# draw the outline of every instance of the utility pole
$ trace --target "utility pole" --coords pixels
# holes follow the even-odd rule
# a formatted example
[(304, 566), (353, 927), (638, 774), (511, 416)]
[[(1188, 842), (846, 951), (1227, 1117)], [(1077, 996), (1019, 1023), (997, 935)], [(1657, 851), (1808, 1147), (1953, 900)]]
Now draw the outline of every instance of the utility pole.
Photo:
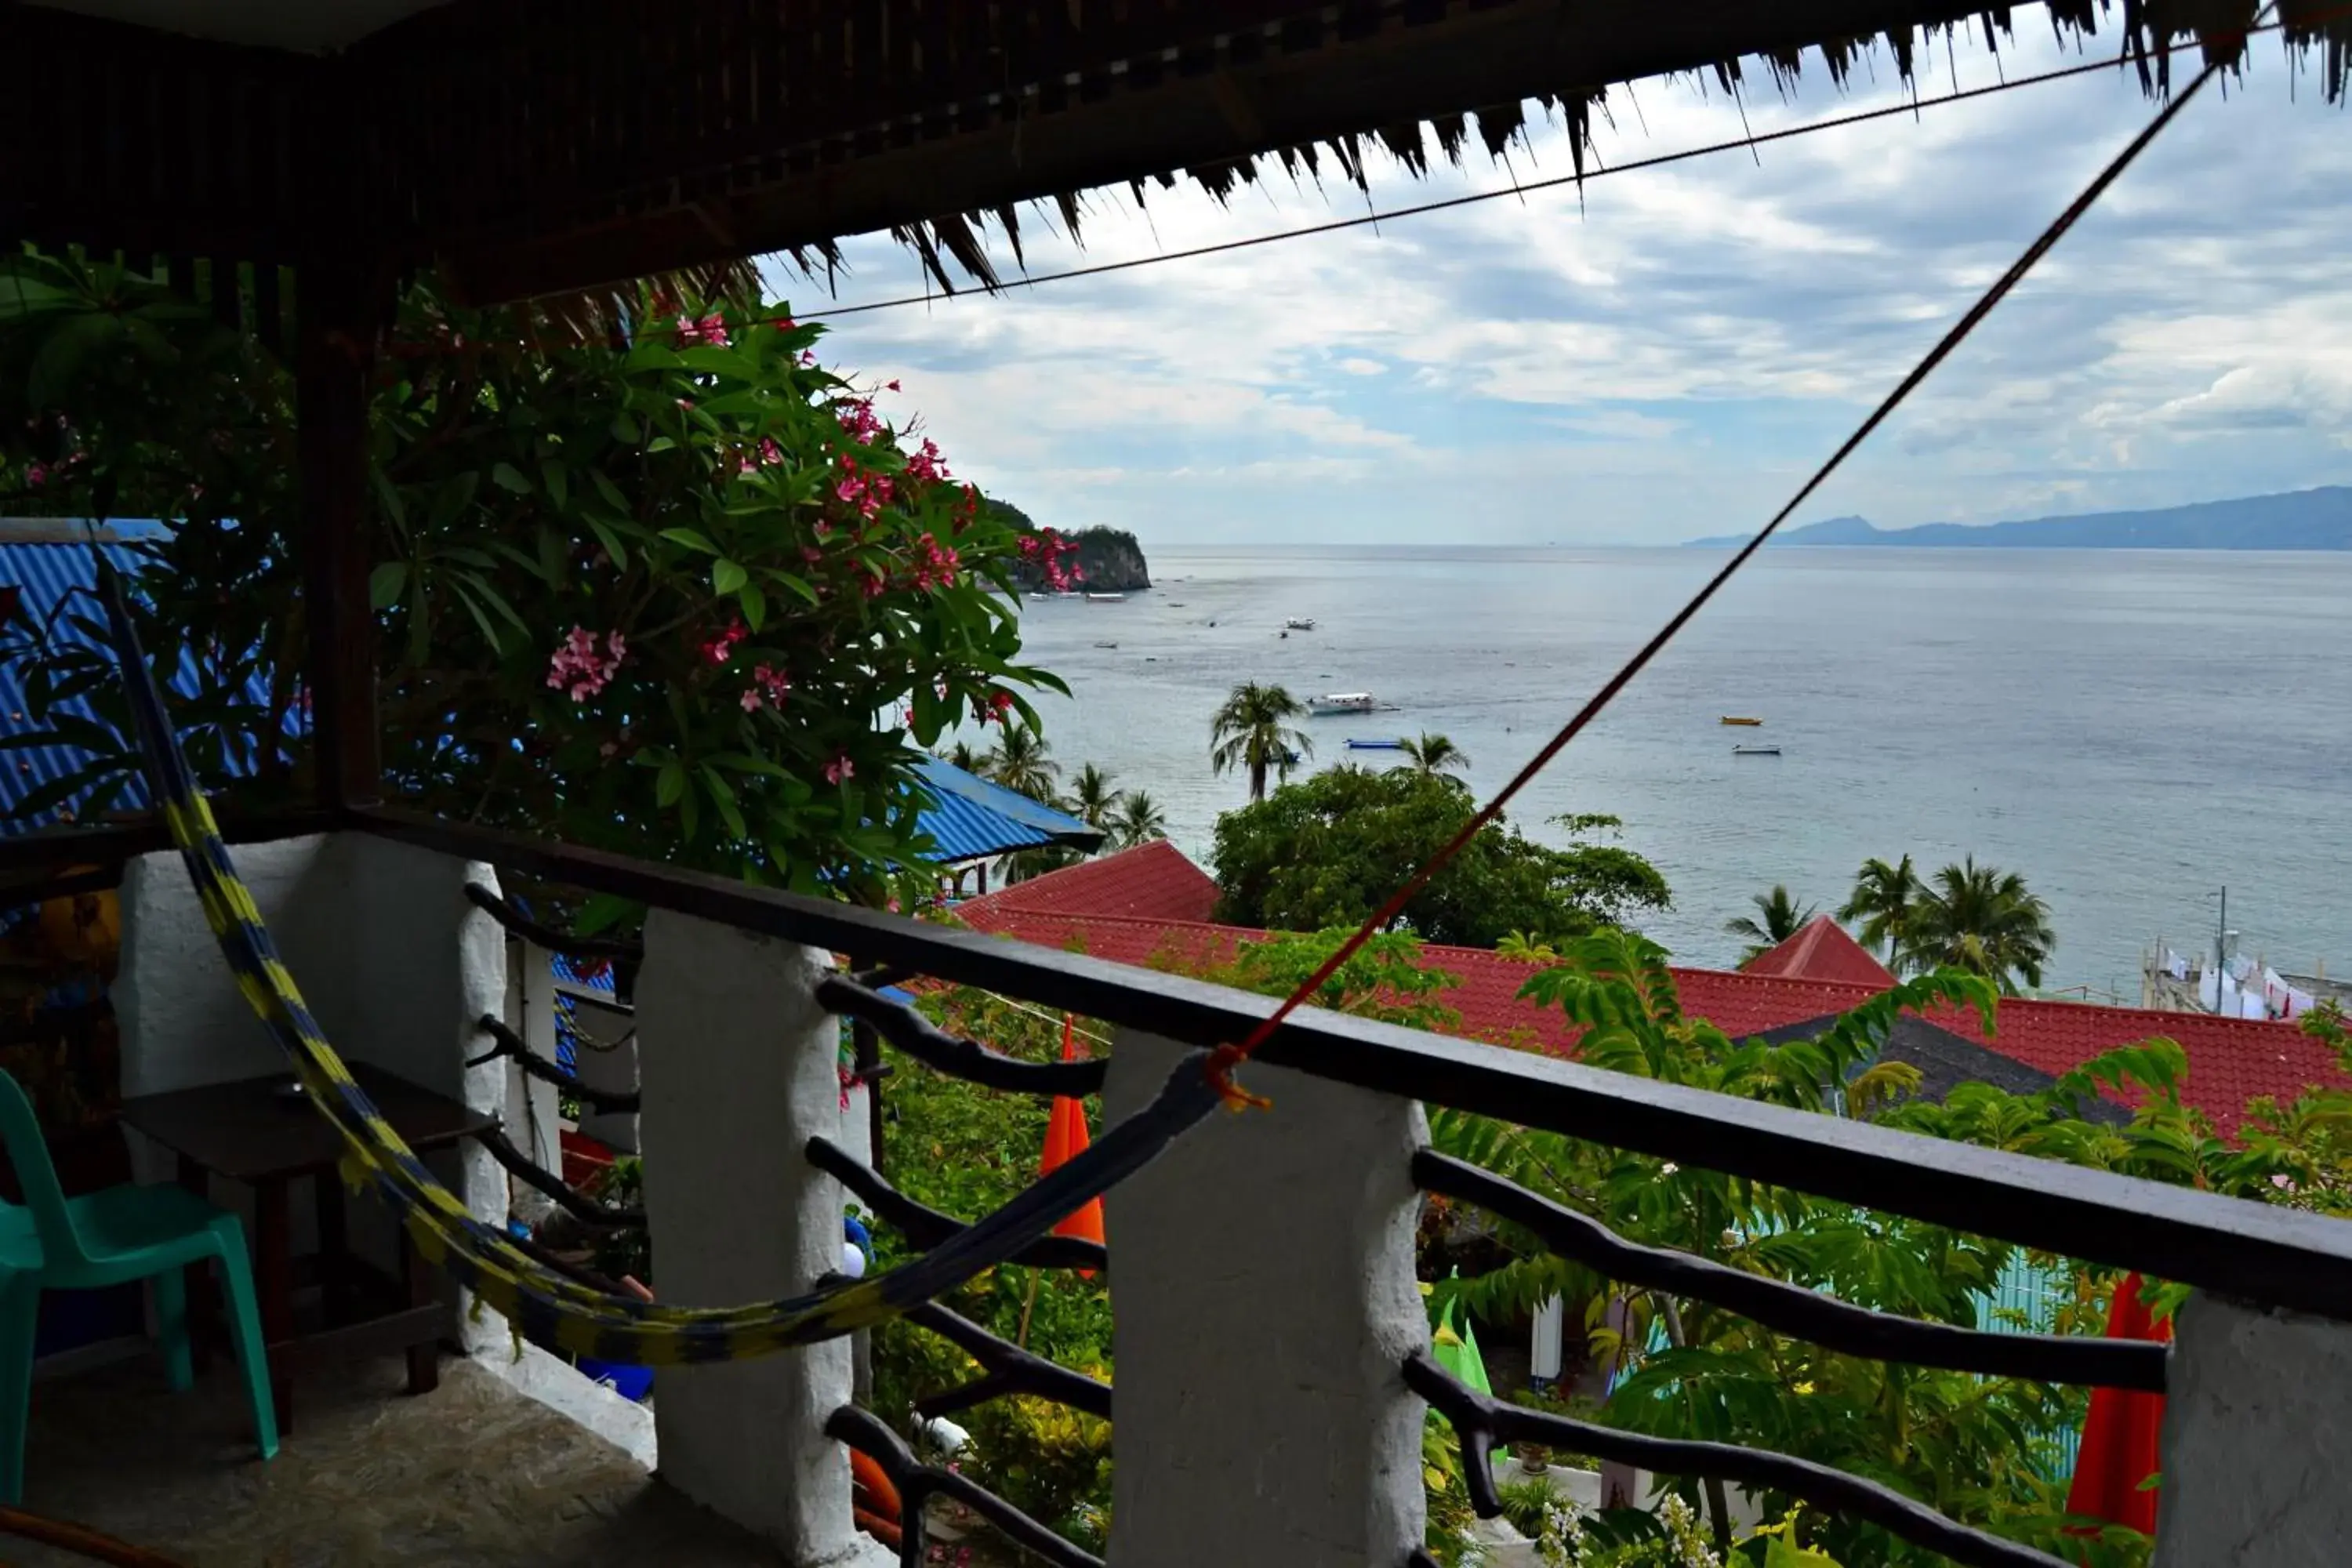
[(2227, 956), (2226, 952), (2227, 927), (2226, 921), (2227, 890), (2224, 885), (2219, 891), (2220, 906), (2217, 921), (2216, 947), (2216, 977), (2214, 1011), (2217, 1015), (2223, 1011), (2222, 982), (2227, 973)]

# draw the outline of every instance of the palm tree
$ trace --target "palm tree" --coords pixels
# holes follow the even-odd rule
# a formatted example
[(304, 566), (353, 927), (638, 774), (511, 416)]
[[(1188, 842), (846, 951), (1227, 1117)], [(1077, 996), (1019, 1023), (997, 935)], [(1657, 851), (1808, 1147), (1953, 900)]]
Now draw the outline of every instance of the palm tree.
[(2007, 994), (2041, 984), (2043, 966), (2057, 943), (2044, 900), (2030, 892), (2020, 874), (1976, 865), (1971, 855), (1961, 863), (1946, 865), (1916, 900), (1901, 931), (1905, 957), (1912, 968), (1922, 972), (1948, 964), (1993, 979)]
[(1092, 827), (1104, 830), (1108, 819), (1123, 799), (1124, 793), (1113, 786), (1111, 774), (1089, 762), (1084, 765), (1073, 783), (1068, 804), (1076, 815)]
[(1760, 918), (1742, 916), (1726, 923), (1725, 931), (1749, 942), (1739, 960), (1743, 966), (1792, 936), (1815, 916), (1817, 906), (1810, 905), (1800, 910), (1784, 885), (1776, 884), (1768, 894), (1755, 895), (1752, 900)]
[(1051, 760), (1049, 743), (1031, 724), (1008, 724), (979, 770), (982, 775), (1003, 786), (1047, 805), (1054, 805), (1060, 773), (1059, 765)]
[(1440, 776), (1451, 773), (1466, 771), (1471, 763), (1467, 754), (1446, 735), (1423, 731), (1417, 739), (1402, 737), (1398, 744), (1413, 770), (1423, 774)]
[(1913, 867), (1911, 856), (1906, 854), (1895, 866), (1874, 858), (1865, 861), (1857, 875), (1852, 894), (1836, 913), (1840, 921), (1859, 922), (1857, 935), (1863, 945), (1881, 951), (1892, 963), (1899, 962), (1904, 952), (1906, 927), (1925, 889)]
[(1107, 829), (1114, 845), (1120, 849), (1131, 848), (1147, 842), (1168, 837), (1164, 814), (1144, 791), (1135, 790), (1125, 793), (1115, 814), (1100, 826)]
[(941, 758), (950, 765), (968, 773), (979, 774), (986, 764), (969, 742), (958, 741)]
[(1212, 769), (1220, 775), (1235, 769), (1247, 771), (1252, 801), (1263, 801), (1269, 771), (1286, 783), (1300, 759), (1312, 754), (1311, 740), (1302, 731), (1286, 726), (1286, 721), (1305, 715), (1307, 709), (1281, 685), (1237, 684), (1213, 718)]

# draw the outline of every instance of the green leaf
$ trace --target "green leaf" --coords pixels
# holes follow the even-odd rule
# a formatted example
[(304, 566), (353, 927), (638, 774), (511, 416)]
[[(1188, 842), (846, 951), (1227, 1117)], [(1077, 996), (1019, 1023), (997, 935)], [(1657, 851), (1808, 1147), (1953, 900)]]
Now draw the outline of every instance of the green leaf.
[(742, 589), (749, 581), (749, 574), (744, 567), (732, 561), (722, 557), (714, 563), (712, 569), (713, 590), (720, 595), (733, 595)]
[(740, 591), (739, 601), (741, 612), (750, 629), (756, 633), (761, 629), (766, 613), (766, 595), (756, 584), (747, 584)]
[(378, 565), (370, 575), (370, 597), (372, 607), (378, 611), (389, 609), (399, 602), (407, 584), (409, 566), (405, 562), (388, 562)]
[(705, 535), (695, 530), (679, 527), (661, 530), (660, 537), (680, 545), (716, 556), (720, 553), (719, 547)]
[(642, 431), (636, 421), (625, 414), (615, 414), (609, 426), (609, 433), (614, 440), (625, 446), (635, 447), (642, 440)]
[(530, 494), (533, 488), (529, 479), (511, 464), (502, 461), (493, 465), (490, 476), (494, 484), (517, 494)]
[(589, 471), (592, 483), (605, 504), (625, 516), (629, 515), (633, 510), (627, 500), (617, 487), (601, 469), (592, 468)]
[(541, 479), (546, 493), (558, 508), (566, 507), (568, 500), (568, 480), (566, 471), (562, 464), (551, 458), (542, 461), (541, 468)]
[(407, 525), (404, 501), (399, 490), (380, 469), (371, 469), (371, 478), (383, 515), (394, 529), (404, 534)]
[(666, 808), (675, 805), (685, 792), (686, 776), (683, 767), (675, 760), (663, 764), (656, 779), (656, 805)]
[(628, 555), (617, 534), (606, 524), (591, 517), (587, 523), (616, 567), (625, 570), (628, 563)]
[(812, 605), (817, 605), (821, 602), (815, 589), (805, 580), (791, 574), (771, 570), (766, 575), (769, 581), (796, 595)]
[(733, 789), (715, 768), (706, 764), (699, 769), (704, 783), (732, 837), (740, 839), (748, 836), (748, 830)]

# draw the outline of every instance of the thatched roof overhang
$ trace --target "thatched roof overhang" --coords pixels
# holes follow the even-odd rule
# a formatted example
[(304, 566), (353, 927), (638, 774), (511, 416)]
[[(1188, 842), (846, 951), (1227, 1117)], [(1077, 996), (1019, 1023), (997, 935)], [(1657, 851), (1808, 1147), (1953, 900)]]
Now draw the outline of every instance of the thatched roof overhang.
[[(51, 5), (0, 4), (0, 56), (17, 66), (0, 101), (0, 238), (285, 265), (359, 247), (392, 268), (439, 261), (477, 299), (514, 298), (782, 250), (820, 262), (838, 237), (889, 228), (924, 252), (942, 282), (993, 279), (999, 252), (1017, 259), (1023, 204), (1049, 201), (1074, 223), (1087, 191), (1194, 179), (1219, 195), (1272, 168), (1301, 177), (1361, 180), (1366, 159), (1502, 153), (1531, 101), (1552, 107), (1577, 131), (1614, 85), (1669, 72), (1697, 72), (1725, 89), (1776, 83), (1811, 65), (1839, 77), (1880, 39), (1904, 72), (1937, 28), (1969, 27), (1997, 40), (2013, 26), (2011, 8), (1946, 0), (1681, 0), (1661, 5), (1598, 0), (366, 0), (339, 29), (319, 30), (320, 8), (274, 0), (57, 0)], [(2120, 59), (2190, 37), (2233, 56), (2260, 8), (2251, 0), (2057, 0), (2015, 19), (2101, 39)], [(2342, 89), (2352, 8), (2339, 0), (2291, 0), (2281, 8), (2291, 47), (2320, 46), (2326, 90)], [(2168, 79), (2159, 54), (2141, 61), (2152, 89)]]

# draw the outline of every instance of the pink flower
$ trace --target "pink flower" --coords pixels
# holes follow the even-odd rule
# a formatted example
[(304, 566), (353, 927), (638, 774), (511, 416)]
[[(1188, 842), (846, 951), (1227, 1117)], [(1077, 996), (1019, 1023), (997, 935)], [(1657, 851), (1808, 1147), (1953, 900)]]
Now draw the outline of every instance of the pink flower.
[(804, 367), (813, 367), (817, 363), (816, 357), (812, 350), (803, 350), (800, 356), (800, 364)]
[(794, 330), (795, 324), (789, 315), (775, 321), (774, 326), (778, 331), (789, 331)]
[(763, 706), (780, 710), (784, 704), (792, 686), (785, 673), (763, 662), (752, 671), (752, 685), (745, 690), (740, 699), (740, 706), (746, 713), (756, 711)]
[(861, 444), (872, 444), (883, 432), (882, 421), (874, 414), (871, 398), (844, 399), (835, 406), (835, 416), (846, 434)]
[(40, 488), (46, 483), (48, 476), (47, 468), (43, 465), (37, 463), (28, 466), (26, 472), (26, 480), (29, 486), (36, 489)]
[(581, 702), (604, 689), (626, 655), (624, 636), (615, 630), (606, 637), (604, 656), (599, 654), (595, 635), (576, 625), (562, 644), (551, 655), (547, 681), (548, 688), (566, 691), (573, 702)]
[(678, 340), (682, 347), (701, 345), (721, 348), (730, 346), (723, 314), (714, 313), (695, 321), (682, 316), (678, 319)]
[(2294, 1189), (2295, 1184), (2289, 1175), (2282, 1173), (2272, 1175), (2271, 1182), (2273, 1187), (2283, 1191), (2291, 1191)]
[(730, 657), (732, 647), (748, 635), (748, 628), (739, 616), (724, 631), (699, 645), (699, 651), (705, 659), (714, 665), (726, 664)]
[(834, 758), (824, 768), (824, 775), (828, 783), (837, 784), (854, 776), (855, 771), (852, 760), (844, 752), (836, 752)]
[(926, 482), (939, 482), (948, 479), (950, 475), (934, 441), (926, 437), (919, 450), (908, 458), (907, 471), (909, 478)]
[(608, 760), (617, 756), (619, 750), (619, 745), (614, 742), (608, 741), (600, 744), (599, 751), (600, 756)]

